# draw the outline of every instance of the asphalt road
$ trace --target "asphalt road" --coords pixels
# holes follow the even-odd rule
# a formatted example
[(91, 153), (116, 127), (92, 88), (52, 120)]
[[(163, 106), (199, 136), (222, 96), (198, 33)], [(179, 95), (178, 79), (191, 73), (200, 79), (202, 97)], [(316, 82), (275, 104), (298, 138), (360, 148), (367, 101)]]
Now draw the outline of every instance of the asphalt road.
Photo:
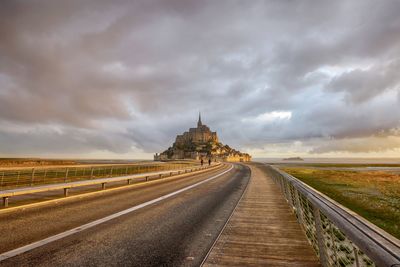
[[(199, 266), (242, 194), (249, 180), (250, 172), (246, 166), (235, 165), (234, 169), (223, 175), (176, 195), (114, 219), (0, 262), (0, 266)], [(228, 165), (222, 169), (180, 178), (170, 178), (128, 188), (61, 202), (57, 204), (42, 206), (0, 215), (0, 254), (43, 239), (149, 201), (207, 179), (228, 169)]]

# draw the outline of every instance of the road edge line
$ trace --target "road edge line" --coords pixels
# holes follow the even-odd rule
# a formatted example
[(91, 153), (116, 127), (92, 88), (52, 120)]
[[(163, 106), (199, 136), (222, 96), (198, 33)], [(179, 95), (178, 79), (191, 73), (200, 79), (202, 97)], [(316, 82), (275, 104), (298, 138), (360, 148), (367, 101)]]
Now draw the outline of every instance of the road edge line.
[(103, 223), (148, 206), (166, 199), (196, 187), (210, 181), (215, 179), (229, 172), (233, 169), (233, 163), (230, 168), (218, 174), (204, 180), (170, 193), (157, 198), (118, 212), (88, 223), (71, 229), (55, 235), (46, 238), (15, 249), (10, 251), (5, 252), (0, 255), (0, 262), (5, 260), (19, 255), (50, 243), (61, 239), (68, 236), (75, 234)]
[(104, 194), (115, 191), (126, 189), (127, 190), (139, 186), (145, 185), (149, 185), (155, 183), (164, 181), (168, 181), (189, 176), (192, 174), (200, 174), (205, 173), (209, 171), (217, 170), (225, 165), (222, 164), (215, 167), (213, 167), (202, 170), (192, 172), (184, 173), (162, 178), (158, 178), (147, 181), (140, 181), (136, 183), (109, 188), (102, 190), (98, 190), (65, 197), (60, 197), (48, 200), (45, 200), (33, 203), (25, 204), (18, 206), (13, 206), (8, 208), (4, 208), (0, 209), (0, 215), (24, 210), (37, 207), (49, 205), (53, 203), (57, 204), (65, 201), (88, 197), (99, 194)]

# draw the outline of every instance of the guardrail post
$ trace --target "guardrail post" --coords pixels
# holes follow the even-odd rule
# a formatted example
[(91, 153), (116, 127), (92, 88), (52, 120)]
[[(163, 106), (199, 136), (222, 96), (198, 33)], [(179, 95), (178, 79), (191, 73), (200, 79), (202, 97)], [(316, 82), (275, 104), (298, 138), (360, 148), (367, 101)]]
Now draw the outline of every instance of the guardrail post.
[(32, 168), (31, 179), (30, 187), (31, 186), (33, 186), (35, 174), (35, 168)]
[(69, 169), (67, 166), (65, 173), (64, 183), (65, 182), (67, 182), (68, 178)]
[(8, 207), (9, 201), (9, 197), (3, 197), (3, 207), (6, 207), (4, 208)]
[(315, 225), (317, 237), (317, 241), (319, 250), (319, 256), (322, 266), (329, 266), (328, 263), (325, 246), (323, 233), (323, 229), (320, 212), (318, 208), (313, 205), (313, 212), (315, 220)]
[(69, 188), (64, 188), (64, 197), (67, 197), (69, 192)]
[(106, 188), (106, 183), (102, 183), (102, 190), (105, 190)]
[(4, 170), (2, 173), (1, 183), (0, 184), (0, 189), (3, 185), (4, 175)]

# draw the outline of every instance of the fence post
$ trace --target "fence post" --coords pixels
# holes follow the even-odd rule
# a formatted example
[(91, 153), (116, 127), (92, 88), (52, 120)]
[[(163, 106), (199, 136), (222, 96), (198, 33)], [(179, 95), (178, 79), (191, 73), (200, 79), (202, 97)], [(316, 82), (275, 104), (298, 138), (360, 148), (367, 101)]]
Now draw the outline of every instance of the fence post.
[(30, 187), (31, 186), (33, 186), (35, 174), (35, 168), (32, 168), (31, 179)]
[(319, 209), (313, 205), (313, 210), (315, 221), (315, 225), (317, 237), (317, 241), (319, 250), (319, 256), (321, 264), (325, 267), (328, 266), (327, 256), (325, 248), (324, 238), (323, 233), (323, 228), (320, 213)]

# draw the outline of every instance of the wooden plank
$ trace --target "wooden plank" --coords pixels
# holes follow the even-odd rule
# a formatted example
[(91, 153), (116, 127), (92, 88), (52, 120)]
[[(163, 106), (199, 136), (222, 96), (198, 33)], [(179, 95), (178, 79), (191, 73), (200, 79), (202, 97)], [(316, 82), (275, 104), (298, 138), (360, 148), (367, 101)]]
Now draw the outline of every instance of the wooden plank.
[(309, 244), (304, 233), (278, 187), (274, 184), (273, 180), (262, 171), (260, 165), (255, 164), (248, 164), (252, 172), (252, 176), (245, 194), (223, 232), (212, 249), (203, 266), (321, 266), (312, 248)]

